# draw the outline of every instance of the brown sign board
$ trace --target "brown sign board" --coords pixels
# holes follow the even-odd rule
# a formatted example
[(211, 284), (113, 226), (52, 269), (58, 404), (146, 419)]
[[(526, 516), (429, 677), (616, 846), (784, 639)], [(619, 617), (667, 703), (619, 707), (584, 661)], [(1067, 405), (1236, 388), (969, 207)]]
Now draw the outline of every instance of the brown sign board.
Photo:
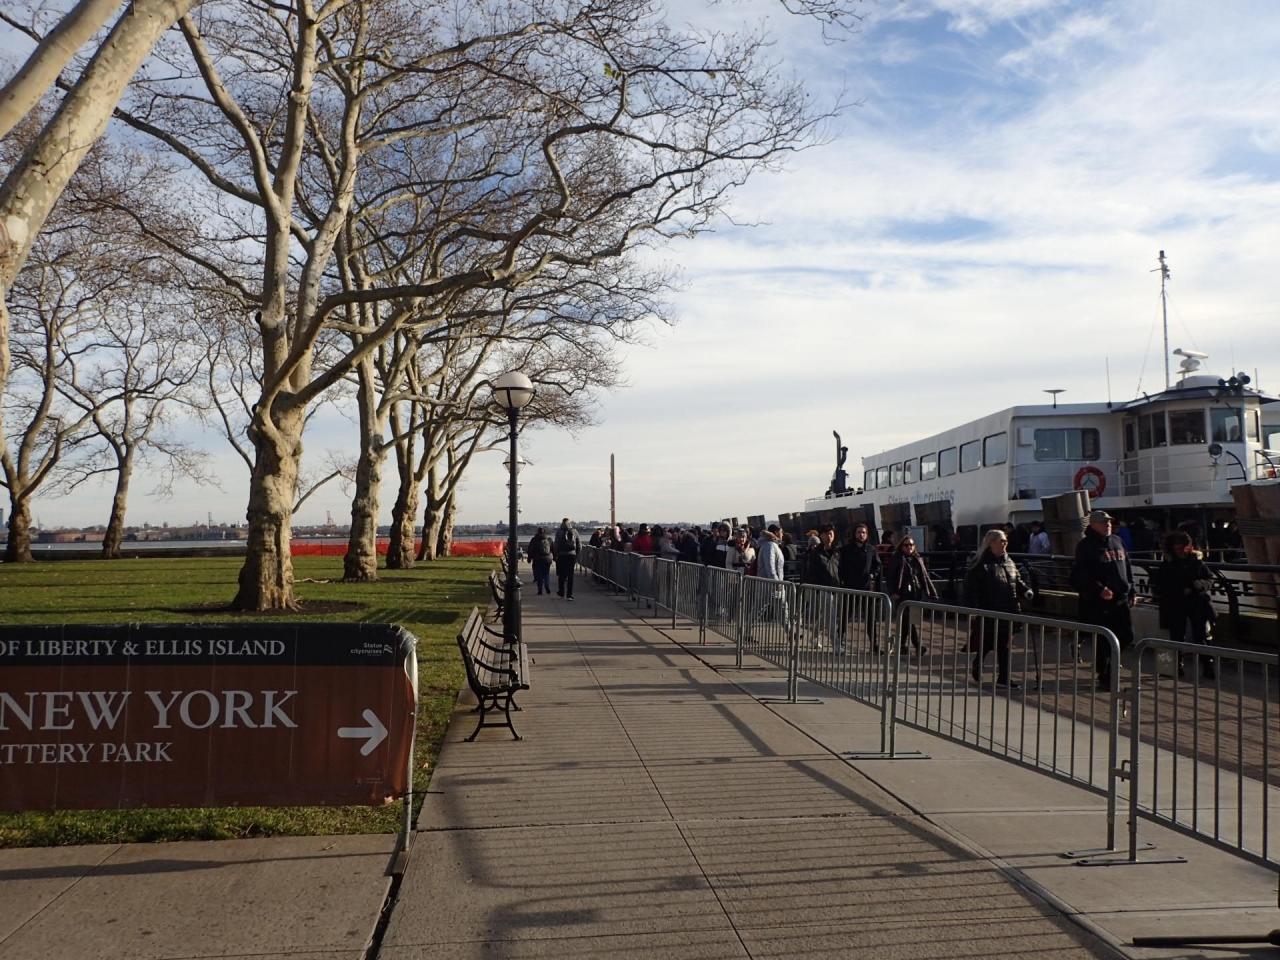
[(388, 624), (242, 624), (226, 625), (33, 626), (0, 628), (0, 811), (185, 806), (382, 804), (407, 793), (416, 706), (416, 641), (406, 631)]

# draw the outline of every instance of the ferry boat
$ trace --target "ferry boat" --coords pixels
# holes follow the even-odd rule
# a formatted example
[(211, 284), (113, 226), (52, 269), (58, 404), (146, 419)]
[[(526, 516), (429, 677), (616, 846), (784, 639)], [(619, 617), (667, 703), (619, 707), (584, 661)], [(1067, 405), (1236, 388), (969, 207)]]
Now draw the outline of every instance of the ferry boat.
[(841, 507), (860, 508), (874, 525), (895, 530), (914, 525), (933, 532), (959, 530), (967, 544), (976, 540), (977, 531), (995, 524), (1022, 524), (1042, 517), (1041, 499), (1074, 490), (1087, 490), (1093, 508), (1103, 508), (1120, 519), (1142, 518), (1147, 528), (1167, 530), (1192, 519), (1206, 532), (1223, 529), (1234, 517), (1231, 487), (1238, 483), (1277, 479), (1280, 468), (1280, 406), (1268, 407), (1280, 398), (1256, 390), (1243, 372), (1226, 378), (1200, 372), (1206, 353), (1175, 349), (1182, 358), (1179, 379), (1164, 391), (1122, 403), (1055, 403), (1013, 406), (862, 460), (861, 484), (850, 483), (839, 453), (836, 472), (826, 495), (806, 501), (805, 513), (817, 514)]

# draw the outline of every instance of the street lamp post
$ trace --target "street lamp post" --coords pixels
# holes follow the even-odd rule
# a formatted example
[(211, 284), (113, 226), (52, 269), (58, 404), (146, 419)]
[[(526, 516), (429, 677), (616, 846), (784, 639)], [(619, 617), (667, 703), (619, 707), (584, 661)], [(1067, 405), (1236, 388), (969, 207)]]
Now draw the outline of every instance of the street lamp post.
[(519, 642), (521, 635), (521, 622), (518, 567), (518, 489), (517, 476), (520, 463), (517, 448), (518, 422), (519, 410), (531, 402), (535, 391), (529, 378), (520, 372), (512, 371), (493, 380), (491, 386), (496, 404), (506, 412), (508, 420), (509, 444), (508, 472), (509, 476), (509, 510), (507, 555), (508, 565), (504, 606), (504, 638), (509, 643)]

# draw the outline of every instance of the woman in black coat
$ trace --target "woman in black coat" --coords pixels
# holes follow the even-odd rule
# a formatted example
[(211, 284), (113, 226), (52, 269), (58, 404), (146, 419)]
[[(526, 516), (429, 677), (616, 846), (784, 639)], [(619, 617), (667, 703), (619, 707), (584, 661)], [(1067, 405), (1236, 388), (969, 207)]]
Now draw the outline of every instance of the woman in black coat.
[[(1153, 575), (1151, 586), (1159, 607), (1160, 625), (1168, 630), (1171, 640), (1186, 641), (1189, 628), (1191, 642), (1209, 645), (1210, 626), (1216, 618), (1210, 599), (1212, 574), (1195, 548), (1191, 535), (1178, 529), (1167, 536), (1164, 543), (1164, 559)], [(1216, 675), (1213, 658), (1199, 657), (1205, 678), (1212, 678)], [(1185, 678), (1186, 655), (1179, 655), (1179, 674)]]
[[(912, 537), (908, 536), (901, 540), (889, 564), (885, 580), (891, 599), (895, 606), (913, 600), (938, 600), (938, 594), (930, 578), (924, 561), (917, 551), (916, 545)], [(914, 623), (908, 623), (909, 637), (918, 657), (928, 652), (921, 644), (918, 626)]]
[[(1000, 529), (992, 529), (984, 537), (978, 555), (968, 569), (965, 579), (965, 602), (968, 606), (1000, 613), (1017, 614), (1021, 612), (1023, 602), (1031, 598), (1032, 592), (1023, 579), (1016, 565), (1008, 555), (1009, 545), (1006, 533)], [(997, 685), (1017, 687), (1010, 679), (1010, 644), (1012, 624), (1007, 620), (974, 616), (970, 622), (969, 650), (974, 654), (970, 675), (980, 684), (983, 661), (994, 643), (997, 653)]]

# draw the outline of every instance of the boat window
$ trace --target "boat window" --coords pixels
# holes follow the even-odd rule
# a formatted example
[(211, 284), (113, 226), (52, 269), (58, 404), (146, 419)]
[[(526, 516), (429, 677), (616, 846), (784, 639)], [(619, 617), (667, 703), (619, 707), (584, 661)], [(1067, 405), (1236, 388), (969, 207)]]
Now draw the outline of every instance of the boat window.
[(936, 478), (938, 474), (938, 455), (934, 453), (923, 455), (920, 459), (920, 479), (922, 482), (931, 480)]
[(1138, 419), (1139, 449), (1148, 449), (1167, 446), (1167, 437), (1165, 417), (1164, 411), (1141, 415)]
[(1100, 448), (1099, 431), (1094, 428), (1045, 428), (1034, 430), (1034, 459), (1038, 461), (1063, 460), (1098, 460)]
[(985, 466), (992, 466), (1002, 464), (1007, 461), (1008, 441), (1008, 434), (1003, 432), (998, 434), (988, 436), (984, 439), (983, 462)]
[(1137, 424), (1135, 419), (1130, 418), (1125, 420), (1124, 425), (1124, 448), (1126, 453), (1133, 453), (1137, 448)]
[(956, 447), (950, 447), (940, 451), (938, 455), (939, 469), (938, 474), (943, 477), (953, 475), (957, 472), (958, 460), (958, 453)]
[[(1216, 442), (1240, 442), (1241, 438), (1240, 423), (1240, 413), (1239, 409), (1221, 408), (1212, 408), (1210, 414), (1212, 440)], [(1249, 429), (1250, 439), (1257, 439), (1256, 422), (1250, 423)]]
[(876, 469), (876, 484), (879, 489), (887, 488), (889, 485), (889, 466), (881, 466)]
[(1200, 445), (1206, 443), (1205, 418), (1203, 409), (1187, 410), (1170, 411), (1168, 416), (1170, 442), (1174, 445)]
[(903, 463), (893, 463), (890, 468), (890, 486), (899, 486), (903, 484)]
[(904, 462), (904, 473), (903, 482), (907, 484), (913, 483), (917, 481), (919, 459), (912, 458)]
[(876, 489), (875, 480), (875, 469), (864, 471), (864, 490), (868, 491)]
[(982, 468), (981, 442), (976, 440), (960, 445), (960, 468), (962, 472), (968, 472)]
[(1258, 441), (1260, 438), (1260, 417), (1259, 412), (1255, 410), (1248, 413), (1246, 421), (1248, 428), (1248, 436), (1251, 441)]

